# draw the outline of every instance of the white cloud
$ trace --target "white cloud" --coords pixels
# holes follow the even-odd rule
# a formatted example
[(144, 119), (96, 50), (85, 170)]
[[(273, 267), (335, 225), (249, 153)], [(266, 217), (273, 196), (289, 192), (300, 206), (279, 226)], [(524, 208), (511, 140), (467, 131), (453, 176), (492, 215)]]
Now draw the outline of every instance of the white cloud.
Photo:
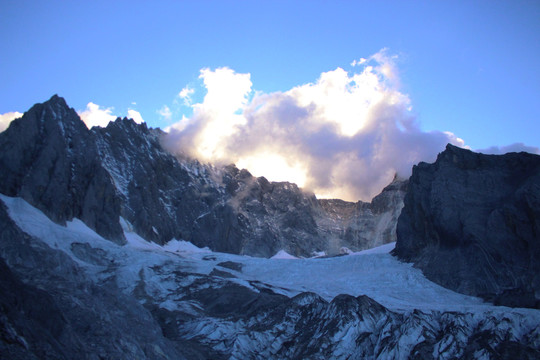
[(233, 134), (237, 131), (236, 127), (245, 123), (245, 118), (241, 113), (247, 103), (247, 97), (251, 91), (251, 82), (249, 74), (238, 74), (226, 67), (212, 71), (208, 69), (202, 69), (200, 76), (207, 90), (203, 102), (193, 105), (193, 116), (189, 122), (184, 121), (177, 126), (172, 126), (168, 128), (172, 133), (176, 129), (181, 128), (183, 143), (181, 147), (186, 151), (201, 159), (211, 161), (220, 161), (228, 158), (226, 147)]
[[(84, 111), (79, 111), (78, 114), (89, 129), (95, 126), (106, 127), (108, 123), (117, 119), (117, 116), (113, 115), (113, 107), (106, 108), (102, 108), (98, 105), (90, 101)], [(133, 109), (128, 109), (127, 114), (128, 118), (132, 119), (139, 124), (144, 122), (144, 120), (139, 112)]]
[(403, 177), (409, 176), (413, 164), (422, 161), (433, 161), (448, 142), (461, 146), (465, 143), (450, 132), (422, 132), (412, 113), (409, 97), (399, 91), (399, 76), (395, 63), (395, 56), (390, 56), (383, 50), (362, 62), (358, 72), (349, 73), (341, 68), (322, 73), (316, 82), (295, 87), (285, 92), (257, 93), (250, 99), (252, 85), (249, 74), (239, 74), (228, 68), (220, 68), (215, 70), (203, 69), (200, 74), (208, 93), (202, 102), (192, 106), (194, 116), (170, 127), (166, 143), (172, 150), (189, 154), (205, 161), (234, 163), (251, 171), (254, 175), (266, 177), (270, 180), (284, 180), (293, 181), (319, 195), (342, 198), (348, 200), (369, 200), (391, 181), (396, 172)]
[(169, 121), (172, 119), (172, 113), (170, 109), (167, 105), (164, 105), (161, 109), (156, 112), (166, 120)]
[(247, 102), (247, 97), (251, 90), (252, 84), (250, 78), (250, 74), (237, 74), (231, 68), (223, 67), (212, 71), (209, 69), (202, 69), (199, 78), (203, 79), (203, 83), (208, 91), (202, 104), (195, 104), (194, 109), (201, 111), (207, 111), (217, 113), (225, 113), (234, 112), (242, 108)]
[(20, 117), (24, 114), (23, 113), (17, 112), (7, 112), (9, 113), (0, 114), (0, 132), (2, 132), (9, 127), (9, 124), (15, 119)]
[(189, 87), (190, 86), (186, 86), (179, 92), (178, 96), (184, 101), (184, 105), (189, 106), (193, 103), (192, 102), (191, 96), (194, 92), (194, 89)]
[(132, 109), (128, 109), (128, 118), (130, 118), (134, 120), (137, 124), (140, 124), (144, 122), (144, 121), (141, 115), (138, 111)]
[(356, 60), (356, 59), (352, 61), (350, 65), (354, 67), (360, 65), (364, 64), (367, 60), (368, 59), (362, 58), (358, 59), (360, 60)]
[(505, 154), (511, 152), (526, 152), (534, 154), (540, 154), (540, 148), (526, 145), (522, 143), (515, 143), (505, 146), (494, 146), (484, 149), (474, 150), (486, 154), (497, 154), (495, 155)]
[(77, 112), (83, 121), (89, 129), (95, 126), (106, 127), (110, 121), (113, 121), (117, 118), (112, 113), (113, 108), (100, 108), (100, 106), (90, 101), (87, 105), (86, 110)]

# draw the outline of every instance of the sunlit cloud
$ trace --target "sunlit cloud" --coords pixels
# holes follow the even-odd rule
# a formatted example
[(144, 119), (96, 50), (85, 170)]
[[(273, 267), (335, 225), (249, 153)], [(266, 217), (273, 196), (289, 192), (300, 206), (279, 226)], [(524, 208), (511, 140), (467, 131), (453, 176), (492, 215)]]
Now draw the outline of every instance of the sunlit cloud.
[(258, 153), (253, 156), (247, 156), (240, 159), (236, 164), (240, 168), (244, 168), (256, 174), (272, 174), (272, 181), (287, 181), (295, 183), (301, 187), (305, 186), (306, 180), (306, 169), (304, 169), (301, 163), (297, 162), (295, 163), (283, 156), (275, 153)]
[(191, 155), (203, 161), (222, 163), (233, 163), (246, 168), (256, 176), (265, 176), (270, 180), (295, 182), (320, 196), (341, 198), (348, 200), (369, 200), (391, 181), (395, 174), (408, 178), (413, 164), (422, 161), (434, 161), (438, 152), (442, 151), (447, 142), (464, 147), (464, 142), (452, 133), (439, 131), (426, 132), (422, 131), (412, 112), (409, 97), (400, 91), (396, 58), (384, 50), (368, 58), (354, 62), (355, 71), (350, 73), (341, 68), (322, 73), (315, 82), (298, 86), (284, 92), (264, 93), (253, 91), (249, 74), (239, 74), (228, 68), (202, 69), (200, 77), (204, 83), (207, 93), (202, 102), (191, 105), (193, 115), (169, 127), (165, 145), (173, 151)]
[(8, 113), (0, 114), (0, 132), (2, 132), (9, 127), (9, 124), (15, 119), (22, 117), (23, 114), (19, 112), (6, 112)]
[(116, 116), (112, 115), (113, 108), (100, 108), (100, 106), (90, 101), (87, 105), (86, 110), (77, 112), (83, 121), (89, 129), (95, 126), (106, 127), (110, 121), (114, 121), (116, 118)]
[(132, 109), (128, 109), (128, 118), (129, 118), (133, 119), (136, 123), (140, 124), (144, 122), (144, 121), (141, 115), (138, 111)]
[(200, 76), (207, 90), (203, 102), (193, 105), (193, 116), (189, 122), (185, 121), (177, 126), (172, 128), (183, 129), (181, 136), (185, 142), (182, 147), (197, 157), (210, 161), (219, 161), (229, 158), (227, 143), (239, 126), (245, 124), (245, 118), (241, 113), (248, 101), (247, 97), (251, 90), (250, 74), (238, 74), (228, 68), (220, 68), (213, 71), (206, 69), (201, 70)]

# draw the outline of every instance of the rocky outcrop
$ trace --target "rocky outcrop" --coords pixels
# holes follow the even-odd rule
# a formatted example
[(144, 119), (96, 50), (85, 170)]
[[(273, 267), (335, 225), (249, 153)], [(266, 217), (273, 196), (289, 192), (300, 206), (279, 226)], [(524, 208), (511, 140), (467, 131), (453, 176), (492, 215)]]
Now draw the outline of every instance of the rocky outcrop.
[(186, 337), (199, 343), (200, 348), (214, 349), (210, 358), (309, 359), (451, 359), (461, 358), (534, 359), (540, 354), (537, 347), (538, 330), (534, 330), (521, 337), (516, 337), (510, 329), (519, 328), (521, 319), (478, 318), (471, 314), (414, 311), (408, 314), (401, 314), (390, 311), (367, 296), (338, 295), (330, 303), (313, 293), (302, 293), (292, 298), (287, 298), (266, 292), (254, 294), (246, 290), (238, 292), (238, 296), (226, 296), (232, 292), (237, 293), (239, 285), (230, 285), (210, 287), (195, 292), (192, 296), (201, 302), (203, 309), (197, 315), (168, 312), (163, 318), (182, 319), (181, 325), (169, 333), (172, 339)]
[(0, 359), (94, 359), (105, 358), (128, 359), (184, 359), (182, 352), (175, 348), (178, 344), (169, 341), (162, 335), (161, 328), (150, 313), (135, 299), (122, 293), (112, 281), (97, 284), (86, 276), (84, 270), (71, 258), (60, 250), (51, 248), (39, 240), (25, 233), (10, 219), (4, 204), (0, 202)]
[(431, 280), (456, 291), (485, 298), (499, 304), (513, 306), (540, 307), (540, 156), (526, 153), (511, 153), (504, 155), (485, 155), (448, 145), (433, 164), (421, 163), (414, 167), (404, 205), (397, 227), (397, 243), (394, 253), (401, 259), (414, 263)]
[(216, 251), (270, 257), (282, 249), (297, 256), (310, 256), (315, 252), (338, 253), (341, 246), (356, 251), (395, 240), (395, 226), (404, 194), (404, 183), (396, 181), (371, 203), (347, 203), (335, 200), (317, 200), (314, 195), (286, 182), (277, 183), (254, 177), (246, 170), (239, 170), (233, 165), (222, 167), (201, 164), (197, 161), (180, 155), (174, 156), (162, 147), (163, 132), (126, 118), (113, 121), (105, 128), (95, 127), (89, 130), (63, 99), (55, 95), (44, 104), (37, 104), (0, 135), (0, 193), (23, 198), (46, 213), (54, 221), (63, 223), (77, 217), (105, 238), (121, 243), (125, 241), (121, 224), (134, 230), (146, 240), (162, 244), (174, 239), (184, 239), (202, 247), (207, 246)]
[(403, 201), (407, 188), (408, 180), (401, 179), (396, 176), (390, 185), (384, 188), (380, 194), (373, 198), (372, 203), (362, 202), (352, 203), (337, 199), (324, 199), (318, 200), (320, 207), (316, 217), (317, 224), (327, 240), (331, 251), (335, 253), (342, 246), (348, 247), (352, 250), (367, 249), (391, 242), (396, 241), (396, 225), (403, 206)]

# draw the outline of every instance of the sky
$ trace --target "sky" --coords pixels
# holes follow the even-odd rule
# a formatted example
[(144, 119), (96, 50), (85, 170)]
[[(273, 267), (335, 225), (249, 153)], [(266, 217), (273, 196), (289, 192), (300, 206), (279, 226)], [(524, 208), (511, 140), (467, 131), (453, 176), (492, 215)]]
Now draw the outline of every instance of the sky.
[(539, 153), (540, 109), (540, 1), (151, 1), (1, 1), (0, 5), (0, 131), (34, 104), (48, 100), (54, 93), (64, 97), (88, 125), (106, 126), (109, 120), (126, 116), (170, 132), (165, 145), (172, 151), (189, 154), (205, 162), (234, 163), (270, 180), (293, 181), (323, 197), (368, 200), (397, 174), (407, 178), (414, 163), (433, 160), (448, 142), (484, 152), (526, 151)]

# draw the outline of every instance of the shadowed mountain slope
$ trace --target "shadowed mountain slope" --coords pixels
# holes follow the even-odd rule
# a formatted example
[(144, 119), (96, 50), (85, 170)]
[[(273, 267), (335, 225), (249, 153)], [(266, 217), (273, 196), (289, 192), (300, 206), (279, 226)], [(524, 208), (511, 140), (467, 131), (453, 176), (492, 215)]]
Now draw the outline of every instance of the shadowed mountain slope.
[(485, 155), (448, 145), (433, 164), (421, 163), (413, 168), (405, 203), (397, 227), (397, 244), (394, 252), (400, 259), (414, 263), (431, 280), (456, 291), (485, 298), (504, 305), (515, 306), (540, 307), (540, 156), (527, 153), (510, 153), (503, 155)]

